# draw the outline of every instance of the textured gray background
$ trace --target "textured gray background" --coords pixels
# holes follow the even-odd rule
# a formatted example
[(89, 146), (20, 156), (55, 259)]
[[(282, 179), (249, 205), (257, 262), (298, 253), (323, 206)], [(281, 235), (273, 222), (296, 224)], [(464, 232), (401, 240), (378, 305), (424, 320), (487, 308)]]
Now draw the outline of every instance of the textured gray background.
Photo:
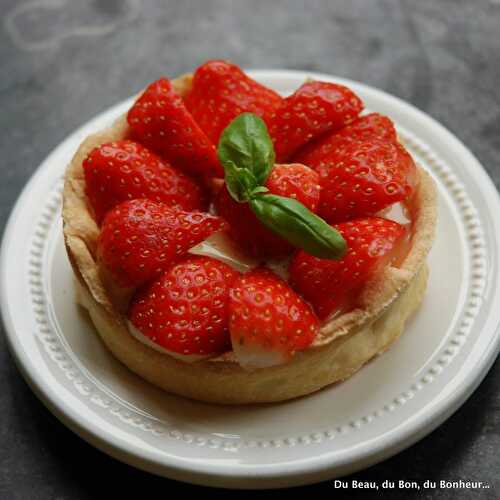
[[(180, 1), (27, 1), (0, 0), (0, 151), (1, 155), (0, 220), (2, 230), (11, 208), (23, 185), (47, 153), (77, 126), (105, 108), (130, 95), (163, 73), (174, 75), (185, 72), (209, 58), (228, 58), (245, 67), (304, 69), (322, 71), (366, 82), (407, 100), (443, 123), (470, 147), (500, 186), (500, 119), (500, 0), (460, 1), (273, 1), (188, 0)], [(122, 489), (146, 494), (152, 488), (167, 495), (175, 488), (180, 493), (208, 493), (197, 488), (150, 476), (119, 463), (98, 452), (67, 430), (39, 403), (22, 380), (6, 350), (4, 339), (0, 334), (0, 499), (79, 499), (98, 498), (105, 483), (112, 484), (115, 493)], [(500, 368), (498, 362), (472, 397), (452, 418), (421, 442), (396, 457), (352, 477), (359, 479), (463, 479), (489, 481), (492, 489), (479, 491), (430, 491), (422, 495), (414, 490), (405, 494), (409, 498), (500, 498), (500, 443)], [(302, 493), (357, 497), (362, 493), (335, 491), (329, 483), (303, 488)], [(387, 492), (387, 498), (400, 498), (402, 491)]]

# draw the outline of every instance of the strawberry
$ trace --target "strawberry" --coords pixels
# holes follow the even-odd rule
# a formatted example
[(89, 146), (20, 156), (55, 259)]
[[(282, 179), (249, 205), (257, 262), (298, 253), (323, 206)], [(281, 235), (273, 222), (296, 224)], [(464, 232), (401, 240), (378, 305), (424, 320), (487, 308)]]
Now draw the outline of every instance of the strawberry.
[(129, 140), (122, 140), (101, 145), (90, 152), (83, 162), (83, 166), (86, 184), (86, 194), (93, 210), (97, 222), (101, 223), (106, 213), (117, 204), (130, 199), (145, 198), (153, 200), (186, 210), (203, 210), (206, 206), (205, 193), (201, 187), (193, 180), (177, 170), (140, 144)]
[(335, 226), (348, 243), (348, 251), (341, 260), (319, 259), (299, 250), (289, 266), (291, 284), (306, 300), (310, 302), (320, 319), (324, 319), (331, 315), (348, 311), (357, 305), (356, 299), (369, 278), (382, 267), (387, 264), (398, 265), (403, 259), (407, 252), (409, 243), (408, 232), (404, 226), (392, 221), (377, 217), (371, 217), (342, 223)]
[(171, 264), (160, 277), (150, 284), (138, 291), (132, 300), (128, 316), (131, 326), (156, 346), (185, 361), (191, 361), (230, 350), (230, 340), (228, 330), (228, 310), (229, 288), (239, 273), (226, 264), (208, 257), (191, 257)]
[(307, 207), (313, 212), (317, 211), (320, 195), (319, 177), (309, 167), (299, 164), (289, 164), (285, 165), (275, 165), (272, 170), (266, 182), (266, 186), (271, 193), (295, 199)]
[(227, 228), (225, 221), (219, 217), (200, 212), (190, 212), (172, 208), (163, 204), (144, 199), (136, 199), (119, 204), (109, 212), (104, 219), (98, 241), (98, 255), (99, 261), (111, 275), (120, 287), (135, 287), (140, 286), (162, 273), (170, 262), (186, 253), (189, 249), (204, 240), (213, 233)]
[(250, 256), (259, 258), (272, 257), (280, 257), (292, 252), (292, 248), (289, 243), (262, 225), (258, 220), (247, 203), (239, 203), (234, 200), (229, 193), (225, 186), (219, 193), (215, 201), (217, 213), (226, 219), (229, 223), (229, 233), (234, 241), (239, 245), (242, 251)]
[(301, 297), (290, 288), (288, 284), (267, 268), (257, 268), (236, 279), (229, 293), (229, 327), (234, 354), (242, 367), (251, 369), (275, 365), (285, 362), (297, 352), (306, 349), (313, 341), (319, 330), (319, 322), (311, 308)]
[(231, 121), (243, 112), (251, 112), (261, 117), (271, 114), (281, 103), (283, 99), (274, 91), (258, 83), (249, 77), (237, 66), (226, 61), (215, 60), (207, 62), (198, 68), (194, 74), (191, 90), (185, 98), (186, 105), (196, 121), (213, 143), (217, 144), (221, 133)]
[(321, 194), (319, 215), (330, 223), (334, 223), (364, 216), (374, 214), (394, 203), (403, 201), (412, 195), (418, 179), (415, 163), (409, 153), (398, 143), (375, 140), (360, 142), (354, 142), (348, 145), (338, 153), (334, 151), (322, 160), (316, 170), (320, 176)]
[(284, 99), (281, 105), (267, 121), (269, 131), (275, 147), (276, 158), (278, 162), (286, 161), (303, 145), (327, 132), (338, 130), (355, 120), (363, 108), (363, 102), (348, 88), (338, 84), (316, 81), (305, 82), (294, 94)]
[[(293, 248), (290, 244), (263, 225), (254, 214), (248, 204), (236, 202), (229, 193), (225, 186), (216, 198), (216, 206), (218, 213), (230, 223), (230, 234), (235, 241), (240, 244), (243, 250), (254, 257), (277, 257), (291, 253)], [(320, 196), (319, 179), (318, 174), (306, 166), (297, 164), (289, 165), (275, 165), (266, 182), (266, 186), (271, 193), (281, 196), (295, 198), (315, 213), (317, 209)]]
[(397, 137), (393, 122), (388, 117), (375, 113), (371, 113), (357, 119), (351, 124), (338, 131), (328, 134), (308, 144), (304, 147), (293, 157), (294, 161), (310, 166), (312, 168), (318, 167), (322, 160), (332, 153), (339, 154), (345, 147), (353, 142), (362, 142), (367, 140), (376, 139), (389, 142), (393, 142), (397, 141)]
[(186, 108), (182, 99), (174, 90), (170, 81), (164, 77), (149, 85), (128, 112), (127, 119), (134, 137), (172, 163), (175, 167), (192, 174), (207, 177), (223, 177), (223, 170), (217, 158), (215, 147), (200, 128)]

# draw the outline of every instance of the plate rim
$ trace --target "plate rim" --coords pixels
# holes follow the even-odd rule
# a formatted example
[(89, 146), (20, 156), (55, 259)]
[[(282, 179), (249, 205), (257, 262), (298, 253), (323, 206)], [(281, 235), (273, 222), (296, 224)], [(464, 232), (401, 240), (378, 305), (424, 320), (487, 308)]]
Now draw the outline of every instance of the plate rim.
[[(86, 441), (117, 459), (147, 471), (198, 484), (224, 486), (221, 481), (229, 482), (231, 487), (248, 487), (250, 481), (258, 476), (261, 480), (252, 488), (266, 488), (277, 482), (292, 484), (305, 484), (329, 477), (332, 465), (328, 460), (330, 453), (301, 459), (285, 467), (280, 463), (250, 469), (248, 465), (234, 464), (217, 465), (193, 463), (188, 458), (183, 462), (178, 456), (163, 454), (161, 465), (155, 461), (155, 456), (140, 448), (100, 429), (89, 420), (82, 423), (80, 418), (46, 382), (36, 377), (36, 367), (27, 359), (16, 334), (7, 299), (9, 287), (6, 272), (9, 244), (15, 231), (15, 222), (32, 188), (47, 168), (51, 157), (56, 156), (65, 143), (93, 122), (98, 122), (131, 99), (127, 98), (92, 117), (62, 140), (45, 158), (26, 184), (12, 210), (5, 228), (0, 254), (0, 303), (2, 316), (5, 327), (7, 345), (20, 371), (34, 393), (57, 418)], [(396, 454), (430, 433), (460, 407), (477, 387), (491, 367), (500, 349), (500, 324), (497, 325), (488, 345), (482, 349), (482, 359), (463, 376), (467, 382), (446, 396), (441, 398), (432, 411), (423, 410), (391, 431), (390, 435), (363, 454), (361, 467), (352, 468), (349, 472), (371, 465)], [(446, 136), (448, 143), (453, 144), (468, 161), (476, 164), (481, 190), (486, 192), (488, 205), (495, 204), (500, 209), (500, 197), (493, 183), (482, 165), (458, 138), (437, 121), (411, 104), (381, 90), (356, 81), (316, 72), (289, 70), (264, 70), (249, 71), (253, 76), (263, 78), (303, 78), (310, 76), (321, 79), (332, 79), (348, 85), (355, 85), (377, 95), (395, 102), (423, 119), (431, 126)], [(334, 466), (341, 467), (352, 462), (353, 457), (348, 454), (340, 464), (337, 458)], [(299, 471), (303, 476), (303, 481), (290, 481)], [(169, 463), (164, 460), (168, 455)]]

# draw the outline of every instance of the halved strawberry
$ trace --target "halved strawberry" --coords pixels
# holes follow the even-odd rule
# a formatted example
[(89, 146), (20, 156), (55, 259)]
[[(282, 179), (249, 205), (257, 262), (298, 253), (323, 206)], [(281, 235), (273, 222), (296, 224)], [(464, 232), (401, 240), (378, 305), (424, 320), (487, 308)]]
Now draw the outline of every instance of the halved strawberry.
[(140, 286), (161, 274), (173, 260), (183, 255), (190, 249), (217, 231), (226, 229), (227, 225), (222, 218), (201, 212), (189, 212), (169, 207), (163, 204), (144, 199), (138, 199), (119, 204), (109, 212), (104, 219), (98, 241), (98, 253), (99, 261), (113, 277), (116, 283), (122, 287), (135, 287)]
[[(230, 235), (241, 247), (243, 251), (255, 257), (277, 257), (292, 253), (293, 248), (289, 243), (267, 228), (260, 222), (246, 203), (239, 203), (235, 201), (224, 186), (215, 200), (218, 213), (228, 221), (230, 226)], [(311, 169), (301, 164), (292, 164), (288, 165), (275, 165), (266, 182), (266, 186), (271, 193), (278, 195), (297, 199), (314, 213), (317, 209), (320, 197), (319, 175)]]
[(208, 257), (191, 257), (171, 264), (159, 278), (136, 293), (131, 303), (128, 316), (133, 328), (132, 333), (136, 335), (143, 335), (153, 347), (165, 350), (172, 355), (186, 361), (191, 361), (230, 350), (230, 340), (228, 330), (228, 308), (229, 288), (239, 273), (226, 264)]
[(369, 215), (373, 215), (392, 204), (405, 200), (411, 196), (418, 181), (418, 173), (413, 159), (403, 146), (396, 142), (389, 142), (377, 140), (370, 140), (361, 142), (353, 142), (338, 152), (333, 152), (321, 160), (316, 170), (320, 176), (321, 194), (319, 215), (330, 223), (334, 223)]
[(313, 341), (319, 329), (319, 322), (309, 305), (280, 278), (267, 268), (257, 268), (236, 279), (230, 291), (229, 310), (229, 328), (234, 353), (240, 365), (249, 369), (265, 367), (284, 363), (298, 351), (306, 349)]
[(139, 143), (128, 140), (122, 140), (100, 145), (92, 150), (83, 162), (83, 166), (86, 184), (86, 194), (95, 215), (96, 221), (100, 223), (107, 212), (116, 205), (127, 200), (139, 198), (146, 198), (186, 210), (203, 210), (206, 206), (206, 195), (201, 186), (181, 172), (175, 169), (168, 163), (157, 156)]
[(354, 142), (363, 142), (367, 140), (377, 139), (389, 142), (395, 142), (397, 139), (396, 131), (392, 120), (385, 116), (377, 113), (371, 113), (360, 117), (351, 124), (343, 128), (339, 131), (327, 134), (308, 144), (300, 150), (293, 157), (294, 161), (307, 165), (314, 169), (318, 167), (323, 159), (331, 154), (339, 154), (350, 144)]
[(305, 165), (294, 163), (296, 164), (276, 164), (272, 169), (266, 181), (265, 185), (271, 193), (295, 199), (304, 205), (312, 212), (316, 212), (318, 207), (320, 196), (320, 190), (319, 179), (311, 169)]
[(164, 77), (150, 84), (128, 112), (127, 119), (132, 131), (132, 136), (172, 163), (175, 167), (192, 174), (207, 177), (223, 177), (223, 170), (217, 158), (215, 147), (196, 122), (186, 108), (182, 99), (174, 90), (170, 81)]
[(290, 264), (290, 281), (292, 285), (305, 299), (311, 303), (320, 319), (324, 319), (331, 315), (348, 311), (356, 306), (356, 301), (361, 290), (371, 276), (386, 264), (399, 265), (407, 253), (409, 244), (408, 231), (404, 226), (392, 221), (377, 217), (371, 217), (342, 223), (335, 226), (342, 235), (348, 244), (348, 250), (345, 256), (339, 261), (316, 258), (302, 251), (298, 252)]
[(281, 104), (282, 98), (274, 91), (258, 83), (247, 75), (236, 65), (225, 61), (213, 60), (203, 64), (195, 71), (191, 90), (185, 98), (186, 105), (198, 124), (213, 142), (217, 144), (221, 133), (231, 121), (243, 112), (251, 112), (261, 117), (269, 115)]
[(317, 81), (305, 82), (294, 94), (284, 99), (283, 103), (267, 121), (269, 131), (274, 144), (277, 162), (282, 162), (287, 160), (301, 147), (310, 141), (316, 139), (326, 132), (338, 130), (355, 120), (363, 108), (363, 102), (350, 89), (342, 85)]

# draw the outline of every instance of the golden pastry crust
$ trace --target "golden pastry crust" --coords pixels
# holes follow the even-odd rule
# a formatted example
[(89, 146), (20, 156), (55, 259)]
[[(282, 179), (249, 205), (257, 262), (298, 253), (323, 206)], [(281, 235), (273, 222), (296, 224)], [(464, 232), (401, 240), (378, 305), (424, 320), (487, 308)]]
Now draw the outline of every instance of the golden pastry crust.
[[(434, 183), (428, 174), (419, 167), (419, 186), (409, 205), (412, 222), (412, 238), (411, 249), (400, 267), (387, 267), (384, 272), (366, 284), (358, 308), (325, 323), (312, 346), (285, 364), (251, 372), (243, 370), (235, 361), (232, 353), (189, 364), (150, 348), (135, 339), (128, 331), (125, 318), (119, 311), (99, 273), (96, 258), (96, 246), (99, 229), (93, 218), (86, 201), (82, 162), (89, 152), (98, 145), (127, 137), (129, 131), (125, 116), (121, 116), (110, 128), (90, 136), (80, 146), (67, 169), (63, 197), (63, 214), (65, 246), (76, 276), (79, 301), (88, 311), (102, 340), (115, 357), (140, 376), (167, 391), (200, 400), (225, 404), (233, 404), (280, 401), (311, 393), (337, 381), (346, 379), (374, 356), (382, 352), (402, 333), (406, 320), (418, 306), (424, 293), (428, 274), (425, 259), (433, 243), (436, 220), (436, 197)], [(191, 86), (191, 75), (186, 75), (173, 81), (176, 91), (183, 96)]]

